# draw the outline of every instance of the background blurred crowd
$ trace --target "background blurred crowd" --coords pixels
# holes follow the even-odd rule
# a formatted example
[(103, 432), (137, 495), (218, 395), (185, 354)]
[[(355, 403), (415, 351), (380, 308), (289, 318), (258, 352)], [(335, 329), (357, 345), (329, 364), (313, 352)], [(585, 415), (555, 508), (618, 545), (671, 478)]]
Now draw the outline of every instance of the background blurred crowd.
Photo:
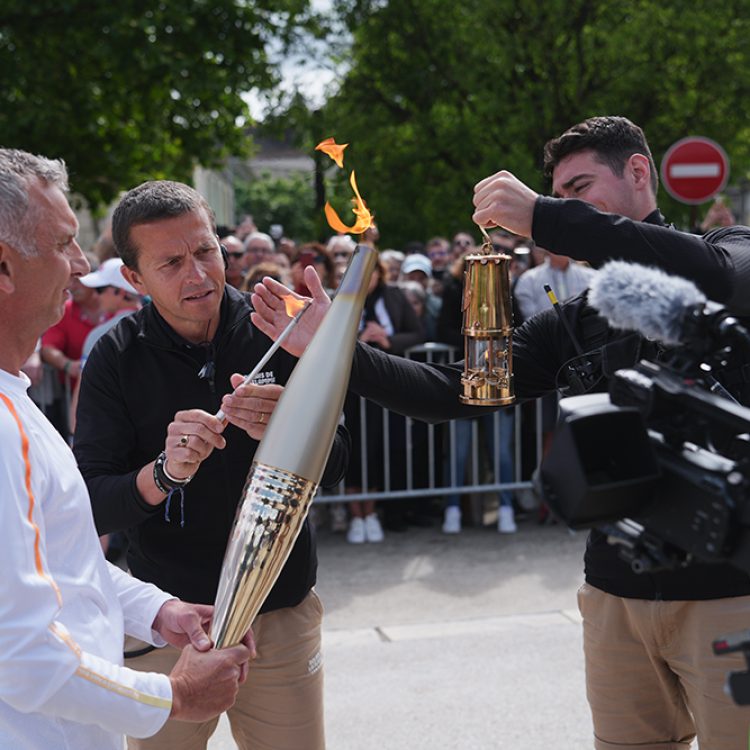
[[(444, 492), (431, 502), (410, 498), (375, 505), (379, 491), (435, 486), (434, 473), (443, 486), (477, 485), (477, 463), (488, 471), (497, 466), (502, 483), (528, 479), (539, 458), (533, 446), (546, 444), (556, 421), (556, 398), (545, 400), (540, 421), (529, 411), (519, 423), (513, 410), (505, 410), (497, 417), (458, 421), (452, 428), (433, 428), (413, 423), (407, 431), (404, 419), (391, 413), (384, 420), (381, 408), (348, 395), (344, 413), (354, 446), (343, 492), (354, 496), (346, 503), (331, 503), (328, 514), (333, 531), (345, 531), (349, 543), (381, 542), (386, 530), (403, 531), (410, 525), (431, 525), (441, 516), (443, 533), (460, 533), (468, 497)], [(379, 261), (373, 273), (359, 329), (359, 340), (397, 355), (455, 361), (463, 357), (462, 304), (464, 257), (480, 249), (471, 231), (460, 231), (451, 238), (436, 236), (423, 241), (411, 241), (400, 249), (380, 247), (381, 239), (375, 224), (358, 240), (379, 250)], [(24, 369), (32, 381), (31, 395), (66, 439), (73, 441), (77, 384), (87, 357), (97, 339), (124, 316), (136, 311), (146, 301), (122, 278), (111, 237), (105, 232), (88, 253), (93, 271), (73, 284), (63, 319), (44, 334)], [(236, 227), (218, 227), (219, 238), (226, 250), (226, 283), (248, 292), (262, 278), (269, 275), (302, 295), (309, 294), (303, 279), (303, 268), (312, 264), (329, 294), (333, 297), (357, 244), (349, 235), (334, 235), (325, 242), (302, 242), (260, 231), (251, 216), (244, 216)], [(587, 266), (547, 252), (528, 239), (498, 229), (490, 233), (492, 251), (509, 255), (515, 326), (551, 305), (543, 286), (549, 285), (561, 301), (586, 289), (595, 271)], [(519, 502), (511, 491), (497, 493), (497, 528), (500, 533), (515, 533)], [(725, 206), (719, 201), (708, 210), (704, 223), (732, 223)], [(520, 475), (514, 453), (521, 445), (525, 456)], [(535, 511), (540, 522), (546, 519), (544, 506)], [(428, 465), (433, 467), (432, 485), (428, 485)]]

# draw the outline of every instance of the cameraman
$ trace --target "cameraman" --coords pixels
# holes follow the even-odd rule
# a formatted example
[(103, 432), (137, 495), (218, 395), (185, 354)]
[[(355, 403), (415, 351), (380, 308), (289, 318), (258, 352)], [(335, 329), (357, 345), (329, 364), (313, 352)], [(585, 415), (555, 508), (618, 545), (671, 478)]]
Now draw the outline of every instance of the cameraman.
[[(734, 664), (713, 657), (710, 642), (720, 633), (747, 628), (750, 617), (750, 576), (730, 566), (695, 563), (678, 571), (636, 575), (599, 531), (591, 532), (585, 557), (585, 582), (578, 596), (583, 619), (587, 687), (597, 750), (634, 747), (644, 750), (688, 748), (697, 734), (702, 750), (732, 750), (746, 743), (750, 713), (733, 705), (722, 689), (727, 671), (744, 666), (740, 656)], [(545, 172), (552, 178), (554, 197), (542, 197), (504, 170), (480, 182), (475, 189), (475, 221), (482, 226), (499, 226), (520, 235), (529, 236), (549, 251), (598, 265), (612, 258), (652, 265), (694, 281), (709, 298), (727, 305), (737, 314), (750, 314), (750, 228), (724, 227), (701, 238), (667, 227), (656, 205), (657, 172), (642, 130), (623, 117), (594, 117), (576, 125), (545, 146)], [(353, 391), (395, 411), (427, 421), (472, 417), (487, 410), (458, 403), (462, 364), (439, 366), (398, 359), (363, 345), (357, 345), (350, 387)], [(558, 389), (561, 367), (576, 355), (574, 345), (552, 309), (536, 315), (513, 333), (515, 388), (519, 398), (535, 398)], [(607, 366), (597, 389), (605, 388), (605, 375), (638, 362), (650, 343), (612, 331), (588, 304), (585, 292), (563, 304), (563, 312), (584, 349), (602, 349)], [(284, 321), (279, 295), (287, 291), (267, 280), (254, 296), (256, 324), (271, 336), (278, 336)], [(287, 345), (298, 355), (328, 304), (318, 285), (311, 283), (315, 307)], [(740, 372), (716, 373), (718, 379), (744, 404), (750, 404), (750, 388)]]

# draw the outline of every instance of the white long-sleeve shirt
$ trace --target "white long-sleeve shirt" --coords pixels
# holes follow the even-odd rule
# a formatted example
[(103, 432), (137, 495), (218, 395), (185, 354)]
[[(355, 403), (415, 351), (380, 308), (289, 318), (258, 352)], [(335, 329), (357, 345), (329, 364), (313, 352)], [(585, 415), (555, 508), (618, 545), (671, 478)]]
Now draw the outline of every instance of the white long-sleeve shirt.
[(548, 284), (561, 302), (570, 297), (579, 294), (590, 284), (597, 272), (593, 269), (580, 263), (572, 262), (564, 269), (554, 268), (546, 257), (543, 263), (523, 273), (519, 278), (513, 290), (513, 295), (524, 321), (538, 313), (551, 308), (551, 304), (544, 290), (544, 285)]
[(122, 666), (123, 632), (157, 645), (165, 645), (150, 627), (160, 607), (171, 597), (152, 585), (139, 582), (105, 561), (93, 523), (88, 493), (69, 447), (28, 397), (29, 379), (0, 370), (0, 748), (45, 750), (104, 750), (122, 747), (122, 734), (145, 738), (161, 729), (171, 710), (171, 686), (167, 675), (138, 672)]

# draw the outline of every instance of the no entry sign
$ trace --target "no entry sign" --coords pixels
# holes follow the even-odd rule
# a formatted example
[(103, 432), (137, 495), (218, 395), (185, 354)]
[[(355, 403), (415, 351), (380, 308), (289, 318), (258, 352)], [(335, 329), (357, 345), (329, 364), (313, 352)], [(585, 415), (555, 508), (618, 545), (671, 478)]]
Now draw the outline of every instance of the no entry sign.
[(713, 197), (725, 187), (729, 174), (729, 159), (721, 146), (708, 138), (693, 136), (679, 140), (668, 149), (661, 163), (661, 176), (664, 187), (671, 196), (682, 203), (694, 205), (704, 203)]

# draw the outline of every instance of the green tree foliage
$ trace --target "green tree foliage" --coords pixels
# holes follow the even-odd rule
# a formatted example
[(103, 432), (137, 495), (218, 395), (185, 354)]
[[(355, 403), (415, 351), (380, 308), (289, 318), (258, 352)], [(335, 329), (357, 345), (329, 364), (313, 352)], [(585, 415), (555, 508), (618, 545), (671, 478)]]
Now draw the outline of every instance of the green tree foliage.
[[(350, 71), (324, 110), (324, 133), (352, 145), (360, 188), (376, 213), (385, 245), (395, 245), (410, 239), (470, 228), (472, 187), (479, 179), (506, 168), (537, 189), (547, 189), (540, 173), (543, 143), (574, 123), (594, 114), (623, 114), (644, 127), (658, 165), (667, 147), (681, 136), (698, 133), (715, 139), (728, 150), (735, 178), (750, 168), (750, 0), (728, 0), (721, 2), (670, 0), (553, 0), (340, 0), (337, 7), (353, 36)], [(666, 205), (671, 216), (688, 213), (682, 206)]]
[(100, 2), (74, 0), (3, 0), (0, 10), (0, 143), (66, 159), (70, 169), (72, 186), (94, 209), (111, 201), (119, 191), (150, 177), (189, 180), (195, 163), (213, 167), (229, 154), (245, 155), (251, 146), (244, 127), (249, 112), (240, 94), (254, 88), (268, 89), (277, 81), (267, 55), (268, 44), (287, 44), (307, 12), (308, 0), (179, 0)]
[(274, 177), (267, 172), (250, 181), (238, 182), (235, 186), (235, 196), (238, 215), (251, 214), (257, 226), (263, 231), (268, 232), (271, 225), (278, 224), (283, 227), (284, 234), (298, 242), (307, 242), (317, 238), (316, 225), (313, 213), (314, 195), (310, 176), (298, 174), (282, 177)]

